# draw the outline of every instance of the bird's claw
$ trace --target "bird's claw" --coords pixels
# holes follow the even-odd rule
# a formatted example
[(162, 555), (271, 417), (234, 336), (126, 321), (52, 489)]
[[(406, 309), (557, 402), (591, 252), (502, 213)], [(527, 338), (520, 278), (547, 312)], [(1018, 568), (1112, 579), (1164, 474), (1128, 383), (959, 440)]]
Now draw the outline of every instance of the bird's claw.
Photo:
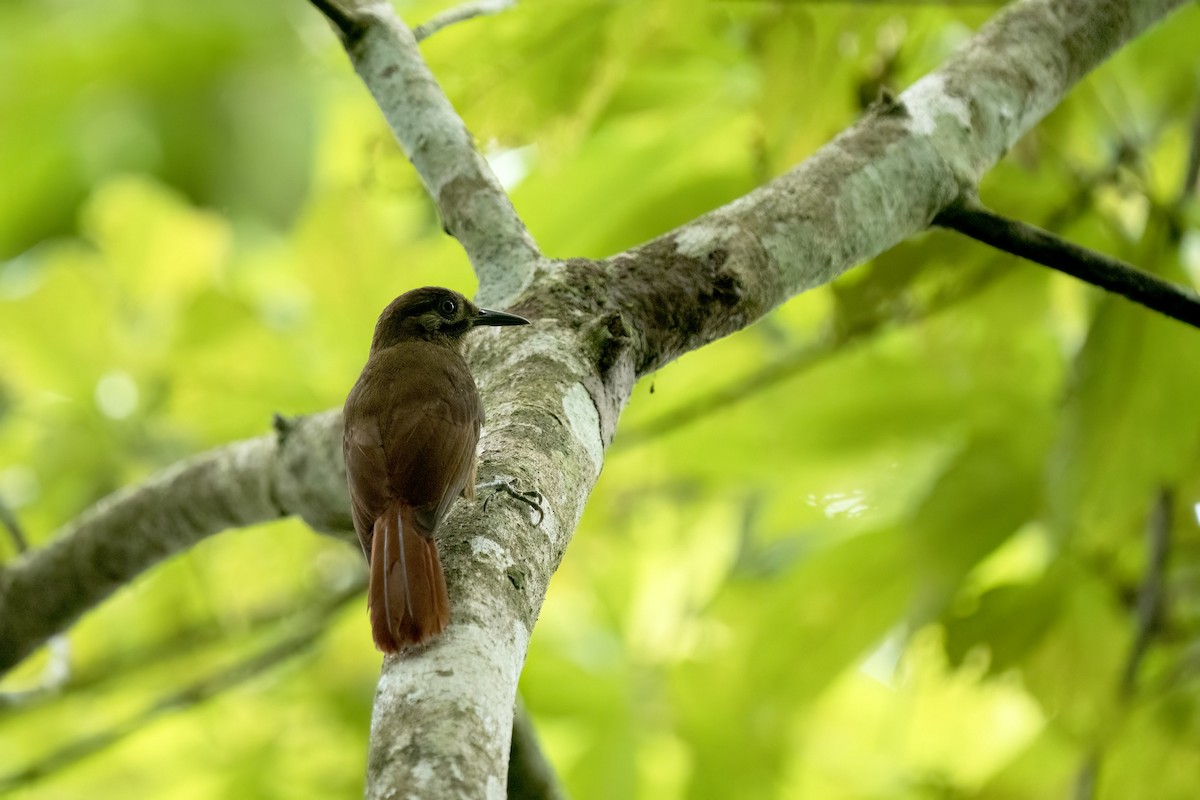
[(487, 510), (490, 503), (497, 495), (504, 494), (530, 507), (536, 512), (537, 516), (533, 523), (534, 528), (540, 525), (544, 518), (544, 510), (541, 505), (544, 499), (542, 494), (536, 490), (522, 491), (516, 488), (511, 479), (497, 479), (479, 485), (476, 490), (483, 491), (492, 490), (483, 500), (483, 510)]

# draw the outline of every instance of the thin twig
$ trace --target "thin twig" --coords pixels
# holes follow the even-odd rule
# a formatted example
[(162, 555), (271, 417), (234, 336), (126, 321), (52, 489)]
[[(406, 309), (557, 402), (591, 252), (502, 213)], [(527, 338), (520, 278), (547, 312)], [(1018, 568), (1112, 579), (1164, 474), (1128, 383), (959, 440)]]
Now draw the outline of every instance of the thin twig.
[(265, 672), (271, 668), (314, 647), (324, 629), (324, 620), (319, 618), (310, 621), (295, 633), (263, 651), (161, 698), (137, 715), (108, 729), (77, 739), (21, 770), (0, 778), (0, 793), (22, 787), (57, 772), (108, 748), (166, 715), (196, 706)]
[(755, 372), (740, 377), (672, 411), (641, 425), (619, 432), (609, 450), (616, 452), (635, 447), (684, 427), (712, 414), (734, 405), (822, 363), (851, 346), (878, 333), (888, 324), (899, 326), (917, 323), (975, 295), (989, 285), (1000, 273), (994, 270), (983, 270), (972, 280), (952, 290), (941, 293), (923, 307), (901, 315), (880, 313), (861, 321), (850, 330), (830, 330), (815, 340), (805, 344)]
[(1200, 98), (1197, 98), (1196, 107), (1193, 117), (1188, 163), (1185, 171), (1181, 194), (1181, 199), (1185, 200), (1200, 192)]
[(1093, 800), (1095, 793), (1100, 762), (1099, 750), (1092, 749), (1086, 756), (1076, 777), (1073, 795), (1073, 800)]
[[(1005, 0), (783, 0), (784, 3), (789, 3), (800, 5), (866, 6), (898, 7), (909, 6), (941, 6), (950, 8), (961, 7), (992, 7), (1004, 4)], [(750, 4), (763, 4), (768, 0), (734, 0)]]
[(1163, 489), (1159, 494), (1146, 529), (1146, 568), (1138, 592), (1134, 635), (1122, 674), (1120, 689), (1121, 695), (1126, 698), (1131, 697), (1137, 687), (1138, 674), (1147, 649), (1158, 628), (1163, 609), (1164, 578), (1170, 547), (1171, 514), (1173, 497), (1169, 490)]
[[(900, 315), (892, 313), (878, 313), (860, 321), (852, 330), (830, 330), (819, 339), (803, 346), (749, 376), (743, 376), (705, 395), (700, 396), (683, 406), (643, 425), (620, 431), (609, 451), (618, 452), (635, 447), (659, 436), (665, 435), (744, 400), (758, 392), (779, 384), (821, 363), (841, 350), (877, 333), (886, 323), (898, 326), (917, 323), (972, 297), (987, 287), (1000, 273), (989, 268), (955, 289), (938, 294), (922, 308)], [(1054, 229), (1066, 224), (1085, 208), (1085, 201), (1094, 188), (1091, 180), (1081, 186), (1073, 199), (1049, 217), (1048, 227)]]
[(1003, 217), (972, 201), (957, 203), (943, 211), (934, 219), (934, 224), (956, 231), (989, 245), (1059, 271), (1124, 297), (1143, 306), (1194, 327), (1200, 328), (1200, 295), (1191, 289), (1179, 286), (1119, 260), (1072, 243), (1036, 226)]
[[(185, 657), (211, 644), (229, 640), (230, 633), (227, 627), (206, 620), (180, 628), (140, 649), (111, 654), (104, 659), (89, 664), (54, 687), (42, 685), (30, 690), (0, 693), (0, 710), (9, 714), (26, 712), (62, 698), (101, 688), (114, 681), (128, 680), (139, 672), (169, 659)], [(310, 610), (314, 618), (329, 619), (343, 608), (347, 602), (361, 595), (366, 589), (366, 571), (361, 570), (352, 580), (338, 589), (283, 598), (278, 603), (255, 610), (238, 630), (240, 636), (256, 636), (286, 620), (295, 619), (297, 608)], [(52, 652), (58, 639), (65, 640), (65, 636), (54, 636), (48, 642)]]
[(496, 14), (508, 9), (516, 5), (517, 0), (477, 0), (473, 2), (467, 2), (442, 12), (426, 22), (413, 28), (413, 34), (418, 42), (424, 40), (448, 26), (480, 16)]
[[(1138, 591), (1133, 635), (1118, 687), (1118, 695), (1121, 701), (1127, 703), (1132, 699), (1137, 689), (1138, 678), (1145, 655), (1158, 629), (1163, 614), (1164, 594), (1164, 578), (1170, 550), (1171, 513), (1174, 493), (1164, 487), (1158, 494), (1146, 527), (1146, 566)], [(1074, 800), (1090, 800), (1095, 796), (1099, 773), (1103, 763), (1104, 746), (1097, 742), (1088, 752), (1076, 776)]]
[(25, 553), (28, 549), (28, 541), (19, 520), (16, 515), (0, 497), (0, 523), (5, 527), (14, 543), (14, 547), (18, 553)]
[(849, 336), (827, 333), (758, 370), (698, 397), (673, 411), (624, 431), (619, 431), (610, 449), (614, 453), (635, 447), (684, 427), (749, 398), (819, 364), (875, 330), (879, 325), (859, 329)]

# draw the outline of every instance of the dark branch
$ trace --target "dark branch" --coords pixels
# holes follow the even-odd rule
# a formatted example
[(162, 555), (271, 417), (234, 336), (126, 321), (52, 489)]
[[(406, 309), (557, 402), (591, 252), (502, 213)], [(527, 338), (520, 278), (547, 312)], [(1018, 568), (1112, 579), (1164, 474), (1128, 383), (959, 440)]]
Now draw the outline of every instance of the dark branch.
[[(1144, 657), (1160, 625), (1163, 614), (1164, 598), (1164, 579), (1170, 548), (1171, 513), (1174, 494), (1165, 488), (1159, 492), (1146, 527), (1146, 566), (1138, 591), (1134, 633), (1118, 687), (1118, 694), (1121, 700), (1127, 702), (1133, 698)], [(1104, 748), (1095, 744), (1087, 754), (1076, 776), (1074, 800), (1092, 800), (1096, 793), (1099, 772), (1103, 763)]]
[(1087, 755), (1076, 776), (1075, 786), (1073, 794), (1073, 800), (1090, 800), (1094, 798), (1100, 762), (1097, 750), (1091, 750)]
[[(65, 635), (58, 634), (48, 640), (49, 658), (43, 668), (40, 682), (31, 688), (0, 693), (0, 708), (22, 702), (28, 698), (57, 693), (72, 676), (70, 642)], [(18, 555), (28, 552), (28, 541), (18, 517), (0, 497), (0, 522), (9, 532)]]
[(136, 716), (107, 730), (76, 740), (20, 771), (0, 778), (0, 791), (12, 790), (29, 784), (72, 765), (115, 744), (166, 714), (183, 710), (197, 705), (260, 674), (270, 668), (311, 648), (316, 640), (313, 631), (306, 629), (302, 635), (293, 636), (267, 650), (228, 669), (192, 684), (164, 697)]
[(310, 0), (313, 6), (317, 8), (338, 30), (344, 43), (350, 43), (358, 39), (364, 30), (363, 26), (354, 15), (329, 0)]
[[(229, 627), (210, 618), (172, 629), (170, 633), (140, 648), (109, 653), (74, 670), (69, 679), (54, 686), (41, 686), (25, 691), (0, 693), (0, 713), (10, 715), (27, 712), (64, 699), (106, 689), (113, 685), (137, 680), (140, 673), (172, 659), (187, 660), (211, 645), (230, 643)], [(367, 572), (362, 570), (343, 586), (334, 589), (283, 597), (274, 603), (252, 611), (239, 627), (240, 636), (256, 639), (268, 636), (269, 632), (296, 618), (298, 609), (303, 609), (314, 617), (329, 620), (351, 601), (365, 593)], [(51, 647), (57, 641), (67, 642), (65, 635), (50, 639)]]
[(934, 224), (956, 231), (989, 245), (1059, 271), (1124, 297), (1143, 306), (1194, 327), (1200, 328), (1200, 296), (1193, 290), (1176, 285), (1119, 260), (1074, 244), (1036, 226), (1006, 218), (974, 203), (959, 203), (944, 210), (934, 220)]
[(1120, 692), (1123, 697), (1130, 697), (1136, 689), (1139, 671), (1146, 652), (1159, 626), (1163, 610), (1164, 588), (1164, 576), (1170, 548), (1172, 493), (1165, 489), (1159, 493), (1146, 528), (1146, 567), (1138, 592), (1134, 635), (1122, 674)]
[(518, 696), (514, 716), (507, 785), (507, 800), (562, 800), (565, 796), (558, 783), (552, 767), (542, 752), (531, 720)]
[(15, 514), (1, 498), (0, 501), (0, 522), (8, 532), (13, 541), (17, 553), (25, 553), (28, 549), (28, 541), (19, 520)]
[(358, 591), (341, 593), (337, 603), (312, 615), (290, 635), (258, 653), (162, 697), (140, 713), (106, 730), (76, 739), (25, 768), (0, 778), (0, 793), (25, 786), (77, 763), (114, 745), (164, 716), (191, 708), (240, 685), (284, 662), (309, 651), (318, 643), (332, 613), (350, 600), (358, 596)]
[(1193, 118), (1188, 164), (1185, 171), (1181, 196), (1184, 200), (1200, 192), (1200, 98), (1198, 96)]

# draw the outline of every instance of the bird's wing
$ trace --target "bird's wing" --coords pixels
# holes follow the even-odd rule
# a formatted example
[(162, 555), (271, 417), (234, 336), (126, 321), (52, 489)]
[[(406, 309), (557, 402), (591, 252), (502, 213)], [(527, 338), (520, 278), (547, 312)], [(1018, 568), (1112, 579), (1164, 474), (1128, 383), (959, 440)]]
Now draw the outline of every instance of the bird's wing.
[(390, 404), (383, 439), (392, 492), (415, 507), (417, 520), (427, 533), (431, 533), (469, 481), (474, 481), (476, 450), (483, 412), (475, 385), (464, 363), (453, 353), (442, 354), (439, 348), (438, 359), (423, 359), (403, 388), (397, 390), (396, 402)]
[(353, 522), (365, 555), (369, 557), (375, 520), (382, 514), (391, 496), (388, 478), (388, 468), (383, 440), (377, 416), (363, 412), (361, 406), (356, 403), (356, 395), (361, 393), (361, 380), (349, 396), (344, 413), (343, 452), (347, 475)]
[(456, 415), (444, 417), (432, 426), (441, 430), (435, 441), (439, 444), (431, 459), (439, 464), (439, 468), (449, 479), (437, 494), (435, 503), (418, 511), (418, 519), (423, 512), (428, 518), (432, 530), (449, 511), (454, 502), (469, 484), (473, 487), (477, 455), (476, 451), (480, 429), (479, 417), (465, 420), (455, 419)]

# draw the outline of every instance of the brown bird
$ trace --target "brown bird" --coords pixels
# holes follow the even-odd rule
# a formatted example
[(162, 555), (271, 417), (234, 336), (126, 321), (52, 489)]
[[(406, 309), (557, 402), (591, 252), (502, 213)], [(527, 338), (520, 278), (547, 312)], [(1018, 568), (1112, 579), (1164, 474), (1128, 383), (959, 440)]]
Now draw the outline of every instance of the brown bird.
[(463, 336), (476, 326), (528, 325), (525, 318), (477, 307), (456, 291), (428, 286), (400, 295), (385, 308), (376, 324), (368, 360), (345, 405), (343, 449), (355, 528), (370, 566), (369, 610), (375, 647), (386, 653), (395, 653), (408, 646), (422, 644), (441, 632), (449, 621), (449, 604), (443, 571), (433, 534), (459, 494), (474, 498), (477, 444), (484, 414), (478, 390), (462, 355)]

